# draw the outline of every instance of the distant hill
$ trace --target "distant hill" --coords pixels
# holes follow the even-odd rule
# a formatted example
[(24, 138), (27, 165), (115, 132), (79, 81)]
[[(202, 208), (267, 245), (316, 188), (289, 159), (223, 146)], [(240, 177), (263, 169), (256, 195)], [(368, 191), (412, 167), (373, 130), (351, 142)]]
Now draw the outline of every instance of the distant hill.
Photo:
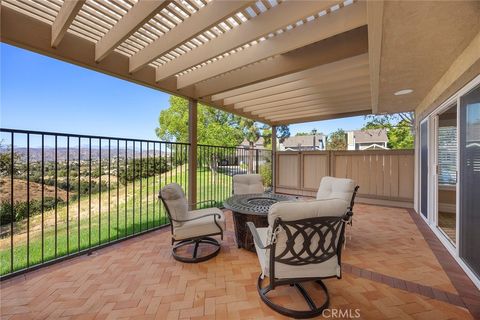
[[(42, 160), (42, 148), (30, 148), (30, 161), (34, 162)], [(44, 158), (46, 162), (53, 161), (55, 160), (55, 149), (51, 147), (46, 147), (44, 150)], [(57, 149), (57, 161), (66, 161), (67, 157), (67, 148), (62, 147)], [(17, 147), (13, 151), (21, 156), (23, 161), (26, 161), (27, 157), (27, 148)], [(89, 160), (89, 148), (81, 147), (80, 152), (81, 160)], [(74, 161), (78, 159), (78, 147), (70, 147), (70, 160)], [(100, 155), (100, 151), (98, 147), (92, 147), (91, 154), (92, 160), (97, 161)], [(102, 160), (108, 159), (108, 148), (102, 148), (101, 151)], [(116, 158), (117, 150), (112, 147), (111, 152), (111, 159)], [(127, 149), (128, 159), (133, 158), (133, 149)], [(119, 149), (120, 158), (125, 158), (125, 149)], [(140, 158), (140, 152), (135, 149), (135, 159)], [(5, 148), (0, 149), (0, 153), (9, 153), (10, 151)], [(153, 158), (153, 149), (150, 145), (149, 156)], [(155, 151), (155, 156), (157, 157), (161, 154), (157, 148)], [(162, 151), (162, 156), (168, 155), (171, 153), (169, 152)], [(143, 150), (142, 157), (147, 157), (147, 152)], [(161, 149), (164, 149), (163, 145)]]

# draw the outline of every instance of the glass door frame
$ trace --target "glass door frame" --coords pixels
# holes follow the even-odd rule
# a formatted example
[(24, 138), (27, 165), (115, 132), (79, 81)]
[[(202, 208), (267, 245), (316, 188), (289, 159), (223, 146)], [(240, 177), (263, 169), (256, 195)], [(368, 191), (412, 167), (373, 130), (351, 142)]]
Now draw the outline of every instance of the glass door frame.
[[(469, 85), (462, 89), (462, 93), (458, 97), (458, 103), (460, 114), (459, 112), (458, 123), (460, 124), (466, 110), (462, 108), (461, 98), (467, 95), (474, 90), (480, 89), (480, 75), (478, 75)], [(458, 254), (461, 260), (468, 266), (468, 262), (465, 262), (463, 254), (464, 247), (461, 246), (463, 241), (459, 238), (459, 245)], [(460, 191), (464, 187), (462, 183), (462, 177), (466, 175), (462, 171), (461, 173), (459, 167), (458, 176), (458, 183)], [(470, 267), (468, 267), (470, 272), (474, 273), (479, 283), (477, 286), (480, 290), (480, 274), (478, 270), (474, 271), (470, 271)], [(462, 210), (463, 204), (460, 193), (457, 198), (459, 210)], [(459, 152), (458, 163), (462, 163), (463, 159), (459, 156), (463, 154), (461, 152), (459, 147)], [(462, 132), (459, 131), (458, 139), (460, 144), (462, 137)], [(459, 230), (461, 230), (464, 223), (458, 220), (459, 226)], [(466, 108), (466, 106), (463, 107)]]
[[(429, 143), (428, 152), (429, 163), (428, 176), (428, 207), (427, 218), (425, 218), (421, 212), (421, 145), (419, 137), (418, 150), (419, 159), (418, 162), (418, 189), (417, 193), (419, 202), (417, 206), (419, 216), (423, 218), (440, 241), (444, 245), (471, 280), (480, 290), (480, 280), (464, 261), (460, 256), (460, 245), (459, 241), (460, 235), (460, 209), (461, 175), (457, 174), (456, 195), (456, 245), (455, 247), (437, 227), (438, 203), (438, 187), (436, 173), (437, 150), (436, 139), (437, 120), (435, 119), (439, 113), (456, 104), (457, 108), (457, 146), (459, 146), (460, 140), (460, 113), (460, 98), (474, 89), (480, 84), (480, 75), (477, 76), (424, 117), (418, 121), (418, 133), (420, 137), (420, 126), (424, 121), (428, 121), (428, 145)], [(457, 148), (457, 156), (456, 163), (458, 174), (460, 171), (460, 148)], [(431, 186), (435, 186), (433, 190)]]
[[(418, 151), (419, 159), (419, 181), (418, 186), (420, 190), (418, 200), (418, 211), (420, 216), (427, 222), (429, 222), (431, 215), (429, 212), (431, 208), (431, 198), (429, 190), (431, 185), (431, 155), (430, 148), (431, 142), (430, 140), (432, 136), (430, 131), (431, 131), (430, 115), (419, 121), (418, 131), (419, 135), (419, 153)], [(425, 140), (427, 140), (427, 160), (426, 185), (427, 189), (426, 200), (426, 212), (423, 212), (422, 207), (423, 209), (424, 202), (422, 198), (422, 194), (424, 191), (422, 187), (423, 170), (422, 166), (423, 162), (422, 149), (422, 124), (426, 124), (427, 127)]]
[[(431, 170), (431, 183), (433, 190), (431, 188), (432, 199), (429, 213), (431, 217), (431, 221), (437, 232), (441, 235), (441, 239), (444, 244), (457, 255), (459, 254), (459, 204), (459, 151), (459, 136), (458, 132), (460, 123), (459, 118), (460, 107), (459, 102), (460, 96), (454, 96), (450, 99), (449, 99), (443, 103), (428, 117), (433, 124), (430, 133), (432, 135), (433, 145), (430, 158), (433, 163)], [(457, 147), (456, 152), (456, 171), (457, 173), (455, 187), (454, 186), (456, 199), (455, 204), (455, 240), (453, 245), (447, 234), (438, 226), (439, 218), (439, 159), (439, 148), (438, 141), (440, 122), (439, 115), (454, 107), (456, 108), (456, 128), (457, 132), (456, 137), (456, 143)]]

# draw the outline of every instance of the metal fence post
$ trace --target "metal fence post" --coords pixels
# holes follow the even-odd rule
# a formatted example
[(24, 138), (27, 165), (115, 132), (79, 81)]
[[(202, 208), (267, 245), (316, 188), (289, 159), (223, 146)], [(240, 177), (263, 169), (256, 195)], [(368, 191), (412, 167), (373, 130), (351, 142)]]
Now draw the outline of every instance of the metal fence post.
[(195, 204), (197, 201), (197, 137), (197, 100), (190, 99), (189, 102), (189, 141), (190, 145), (189, 149), (188, 168), (188, 199), (191, 209), (195, 209)]

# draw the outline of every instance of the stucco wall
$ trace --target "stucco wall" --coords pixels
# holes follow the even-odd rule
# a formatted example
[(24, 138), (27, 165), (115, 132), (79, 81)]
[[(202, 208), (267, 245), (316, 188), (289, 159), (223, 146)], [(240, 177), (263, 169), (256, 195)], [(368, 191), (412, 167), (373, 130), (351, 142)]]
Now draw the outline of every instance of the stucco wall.
[(480, 31), (457, 59), (452, 64), (448, 70), (434, 86), (417, 107), (415, 111), (417, 122), (423, 118), (445, 100), (459, 90), (475, 77), (480, 74)]

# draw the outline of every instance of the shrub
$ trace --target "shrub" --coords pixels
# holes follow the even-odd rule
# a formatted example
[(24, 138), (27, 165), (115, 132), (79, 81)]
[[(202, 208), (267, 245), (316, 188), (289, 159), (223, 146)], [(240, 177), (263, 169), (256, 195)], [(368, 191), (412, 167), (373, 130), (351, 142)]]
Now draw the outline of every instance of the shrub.
[[(21, 202), (15, 202), (13, 205), (13, 214), (14, 218), (13, 222), (17, 222), (27, 218), (28, 216), (28, 206), (26, 200)], [(0, 204), (0, 224), (3, 225), (8, 224), (12, 222), (12, 217), (11, 213), (12, 207), (11, 202), (4, 200)], [(30, 216), (42, 213), (42, 204), (41, 200), (36, 199), (31, 201), (29, 205), (30, 212)], [(55, 206), (55, 198), (51, 197), (45, 197), (43, 207), (45, 211), (52, 210)], [(60, 197), (57, 200), (57, 206), (61, 206), (64, 205), (64, 201)]]
[(260, 173), (261, 176), (265, 187), (271, 187), (272, 185), (272, 170), (270, 162), (265, 164), (261, 165), (259, 169)]
[(147, 159), (136, 159), (135, 164), (135, 170), (134, 168), (133, 161), (129, 162), (126, 172), (124, 167), (120, 167), (120, 171), (117, 176), (121, 184), (124, 185), (128, 182), (130, 182), (137, 179), (151, 177), (168, 171), (172, 169), (172, 167), (167, 161), (164, 157), (156, 160), (154, 165), (153, 159), (148, 159), (148, 167), (147, 164)]
[(0, 205), (0, 224), (2, 225), (9, 224), (11, 221), (11, 203), (8, 201), (3, 200)]

